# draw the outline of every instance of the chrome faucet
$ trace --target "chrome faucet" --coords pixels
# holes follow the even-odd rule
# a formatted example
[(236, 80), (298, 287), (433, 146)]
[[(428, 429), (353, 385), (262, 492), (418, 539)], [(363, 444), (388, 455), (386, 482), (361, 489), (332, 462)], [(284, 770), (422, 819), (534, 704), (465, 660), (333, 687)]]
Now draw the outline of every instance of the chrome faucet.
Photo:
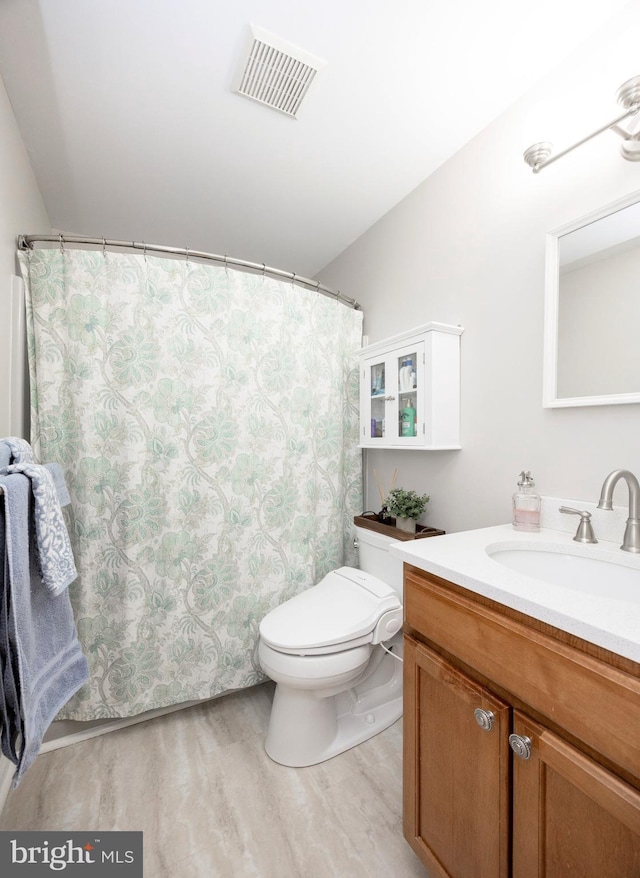
[(629, 494), (629, 512), (621, 550), (633, 553), (640, 553), (640, 520), (639, 516), (640, 504), (640, 485), (637, 479), (629, 470), (618, 469), (611, 472), (606, 478), (602, 486), (600, 499), (597, 508), (611, 511), (613, 507), (612, 500), (613, 491), (619, 479), (623, 478), (627, 483)]

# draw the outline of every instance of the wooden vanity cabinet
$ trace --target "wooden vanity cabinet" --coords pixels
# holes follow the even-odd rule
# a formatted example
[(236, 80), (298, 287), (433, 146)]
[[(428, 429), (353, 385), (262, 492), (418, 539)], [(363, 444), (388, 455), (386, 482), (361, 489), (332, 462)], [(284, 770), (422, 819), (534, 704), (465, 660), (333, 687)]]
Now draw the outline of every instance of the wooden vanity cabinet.
[(640, 667), (405, 564), (404, 834), (432, 878), (634, 878), (640, 877)]
[(515, 710), (513, 724), (515, 733), (531, 740), (531, 757), (527, 760), (514, 757), (513, 774), (513, 875), (519, 878), (575, 878), (579, 876), (603, 878), (622, 878), (640, 876), (640, 793), (554, 733)]
[[(478, 878), (506, 878), (509, 874), (509, 780), (508, 776), (509, 756), (510, 708), (507, 704), (411, 637), (405, 637), (404, 660), (405, 675), (404, 744), (404, 816), (405, 836), (434, 876), (474, 876)], [(497, 733), (481, 732), (474, 717), (474, 709), (491, 710), (495, 718)]]

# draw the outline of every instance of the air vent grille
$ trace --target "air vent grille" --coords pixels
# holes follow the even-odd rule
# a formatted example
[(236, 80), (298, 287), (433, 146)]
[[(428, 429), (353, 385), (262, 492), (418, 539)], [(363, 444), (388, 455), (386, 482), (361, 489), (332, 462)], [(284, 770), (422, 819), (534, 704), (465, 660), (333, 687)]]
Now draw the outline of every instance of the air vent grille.
[(237, 93), (277, 110), (291, 117), (296, 117), (302, 102), (319, 69), (324, 66), (325, 62), (265, 31), (252, 25), (251, 30), (251, 37), (247, 44), (240, 69), (234, 84), (234, 89)]

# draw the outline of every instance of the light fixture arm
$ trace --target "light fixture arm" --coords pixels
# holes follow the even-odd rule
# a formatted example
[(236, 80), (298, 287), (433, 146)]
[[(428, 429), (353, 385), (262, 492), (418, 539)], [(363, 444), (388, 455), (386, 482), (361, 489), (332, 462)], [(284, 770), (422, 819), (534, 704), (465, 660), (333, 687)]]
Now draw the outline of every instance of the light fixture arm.
[(640, 153), (632, 149), (626, 149), (625, 145), (632, 142), (637, 144), (640, 138), (635, 134), (622, 128), (619, 123), (638, 114), (640, 110), (640, 75), (624, 83), (618, 91), (618, 102), (625, 107), (625, 112), (608, 123), (557, 154), (552, 156), (552, 144), (545, 142), (535, 143), (524, 152), (524, 160), (532, 169), (536, 173), (605, 131), (611, 130), (623, 138), (622, 155), (629, 160), (640, 160)]

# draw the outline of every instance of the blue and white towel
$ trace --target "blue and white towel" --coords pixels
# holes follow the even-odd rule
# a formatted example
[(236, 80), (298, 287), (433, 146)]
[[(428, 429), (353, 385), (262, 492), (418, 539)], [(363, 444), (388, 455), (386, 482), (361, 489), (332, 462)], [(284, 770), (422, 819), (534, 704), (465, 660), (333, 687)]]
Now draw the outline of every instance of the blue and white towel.
[(0, 702), (2, 729), (2, 752), (17, 766), (13, 781), (14, 788), (38, 754), (45, 731), (62, 707), (88, 679), (88, 665), (78, 640), (68, 590), (55, 594), (43, 585), (36, 562), (33, 508), (35, 501), (32, 482), (25, 473), (17, 471), (0, 477), (3, 491), (0, 504), (0, 547), (3, 551), (0, 572), (3, 599), (0, 603), (0, 654), (3, 682), (3, 696)]
[(33, 463), (35, 460), (32, 448), (28, 441), (19, 437), (6, 437), (0, 441), (8, 445), (10, 456), (8, 463)]
[(23, 473), (30, 481), (34, 499), (36, 549), (38, 564), (43, 583), (54, 594), (59, 594), (78, 576), (68, 534), (64, 520), (53, 474), (49, 467), (30, 463), (10, 464), (0, 470), (0, 475)]
[(6, 437), (0, 440), (0, 476), (21, 471), (30, 479), (35, 502), (35, 528), (37, 559), (43, 582), (54, 594), (60, 593), (77, 577), (77, 573), (67, 530), (62, 513), (61, 507), (70, 503), (70, 498), (61, 468), (56, 462), (42, 466), (35, 463), (33, 451), (28, 441), (18, 437)]
[(26, 440), (8, 436), (0, 441), (0, 627), (0, 749), (17, 767), (12, 781), (15, 788), (38, 754), (46, 730), (61, 708), (88, 678), (88, 664), (79, 644), (67, 586), (77, 575), (61, 508), (71, 501), (59, 464), (36, 465), (31, 447)]

